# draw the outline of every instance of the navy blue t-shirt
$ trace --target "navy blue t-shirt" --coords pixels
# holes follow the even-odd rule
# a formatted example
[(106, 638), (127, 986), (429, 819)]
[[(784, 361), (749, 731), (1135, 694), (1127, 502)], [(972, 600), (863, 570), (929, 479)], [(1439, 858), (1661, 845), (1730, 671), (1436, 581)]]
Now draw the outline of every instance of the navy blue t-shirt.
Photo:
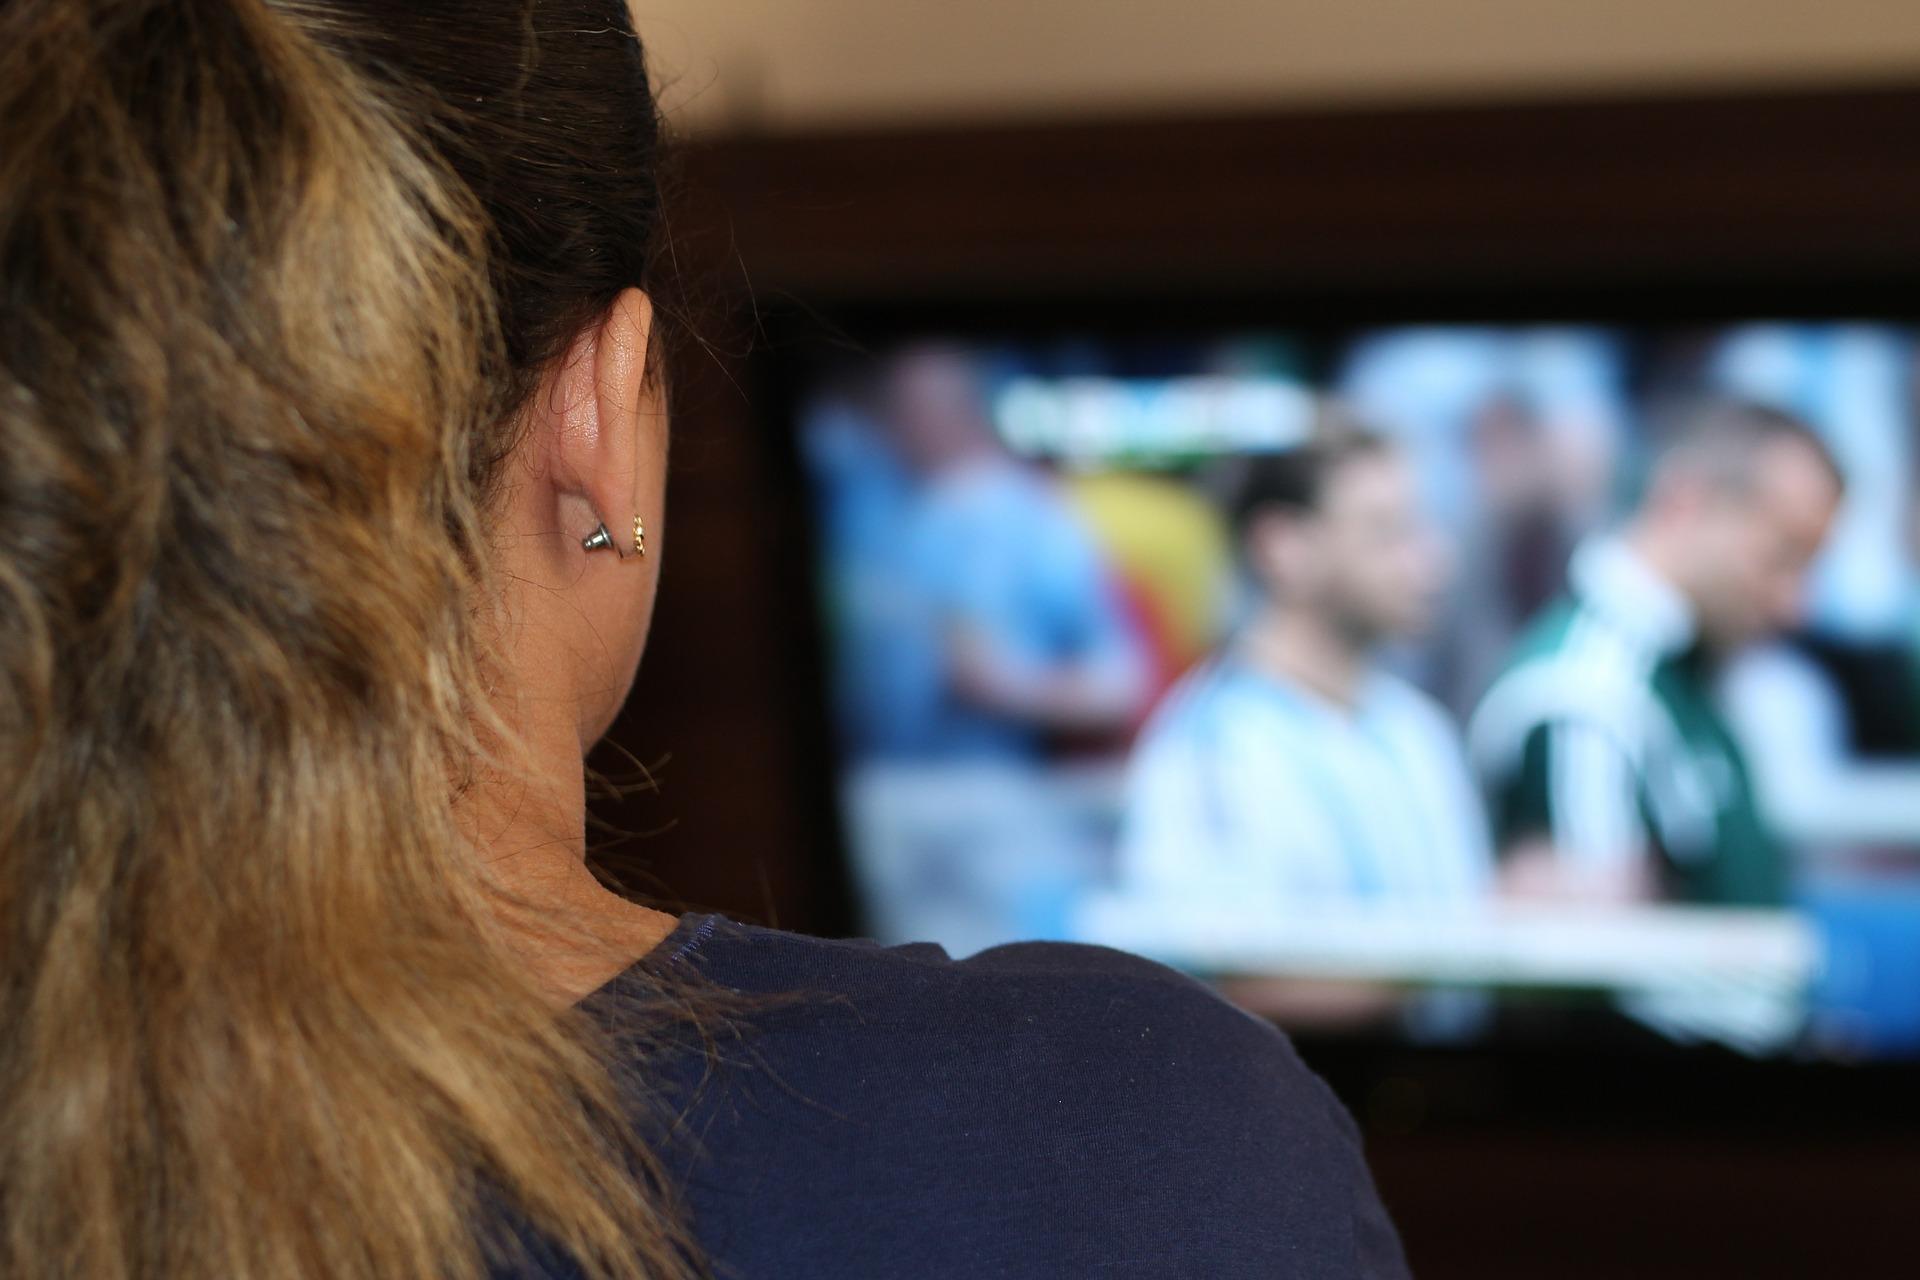
[(647, 967), (689, 965), (706, 981), (751, 996), (781, 996), (708, 1054), (689, 1055), (668, 1087), (688, 1110), (683, 1136), (668, 1149), (700, 1245), (717, 1276), (756, 1280), (956, 1280), (1154, 1277), (1374, 1280), (1408, 1275), (1397, 1238), (1372, 1186), (1352, 1119), (1275, 1028), (1236, 1009), (1190, 978), (1137, 957), (1098, 947), (1041, 943), (1001, 946), (957, 962), (936, 946), (824, 940), (689, 914), (657, 951), (584, 1004), (589, 1011), (616, 1008), (623, 984), (646, 982)]

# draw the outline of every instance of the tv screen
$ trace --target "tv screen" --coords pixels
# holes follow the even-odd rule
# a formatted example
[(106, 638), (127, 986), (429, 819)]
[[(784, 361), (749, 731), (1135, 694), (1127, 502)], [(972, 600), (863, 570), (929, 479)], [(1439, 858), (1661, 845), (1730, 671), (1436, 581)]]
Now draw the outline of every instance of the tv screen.
[(1912, 1057), (1920, 1042), (1920, 330), (1879, 322), (1748, 321), (1700, 326), (1464, 324), (1145, 337), (1095, 328), (963, 337), (909, 331), (801, 360), (797, 433), (810, 487), (842, 827), (866, 931), (887, 941), (936, 940), (957, 954), (1034, 937), (1118, 945), (1196, 972), (1283, 1024), (1466, 1044), (1532, 1027), (1604, 1027), (1764, 1056)]

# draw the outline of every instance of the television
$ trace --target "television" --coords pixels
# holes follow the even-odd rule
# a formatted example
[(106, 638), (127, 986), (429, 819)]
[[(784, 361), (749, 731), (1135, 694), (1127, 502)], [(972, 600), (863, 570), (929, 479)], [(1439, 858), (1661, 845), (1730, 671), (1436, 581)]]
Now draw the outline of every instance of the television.
[[(1249, 1008), (1306, 1034), (1446, 1047), (1632, 1040), (1770, 1061), (1920, 1059), (1920, 325), (1837, 316), (1279, 319), (1245, 309), (1166, 326), (1116, 308), (886, 312), (779, 345), (777, 402), (788, 407), (805, 508), (834, 808), (861, 931), (885, 941), (935, 940), (957, 954), (1036, 937), (1119, 946), (1194, 972)], [(1769, 580), (1791, 595), (1762, 609), (1754, 494), (1771, 442), (1837, 470), (1836, 503)]]

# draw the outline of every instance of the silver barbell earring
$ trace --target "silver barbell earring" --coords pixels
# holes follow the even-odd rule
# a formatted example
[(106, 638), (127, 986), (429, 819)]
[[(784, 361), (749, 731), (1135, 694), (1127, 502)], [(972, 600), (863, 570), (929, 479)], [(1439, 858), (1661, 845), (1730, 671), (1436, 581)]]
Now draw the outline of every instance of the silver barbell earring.
[[(624, 559), (626, 553), (613, 539), (606, 525), (603, 521), (582, 543), (583, 549), (589, 552), (612, 549)], [(636, 513), (633, 524), (633, 554), (642, 557), (646, 555), (644, 525), (641, 517)]]

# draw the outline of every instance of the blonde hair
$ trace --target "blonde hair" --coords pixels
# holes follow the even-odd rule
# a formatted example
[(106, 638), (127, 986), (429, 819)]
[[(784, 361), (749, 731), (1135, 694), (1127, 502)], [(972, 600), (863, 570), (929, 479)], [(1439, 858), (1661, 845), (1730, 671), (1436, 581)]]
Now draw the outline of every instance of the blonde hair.
[(621, 0), (543, 4), (521, 3), (264, 0), (11, 0), (0, 12), (0, 1000), (0, 1274), (25, 1277), (432, 1277), (477, 1275), (514, 1249), (503, 1206), (597, 1277), (676, 1276), (694, 1268), (656, 1156), (639, 1140), (598, 1034), (578, 1015), (558, 1014), (488, 938), (488, 887), (455, 817), (456, 794), (495, 740), (482, 616), (496, 586), (484, 511), (522, 399), (570, 334), (642, 277), (658, 199), (645, 68)]

